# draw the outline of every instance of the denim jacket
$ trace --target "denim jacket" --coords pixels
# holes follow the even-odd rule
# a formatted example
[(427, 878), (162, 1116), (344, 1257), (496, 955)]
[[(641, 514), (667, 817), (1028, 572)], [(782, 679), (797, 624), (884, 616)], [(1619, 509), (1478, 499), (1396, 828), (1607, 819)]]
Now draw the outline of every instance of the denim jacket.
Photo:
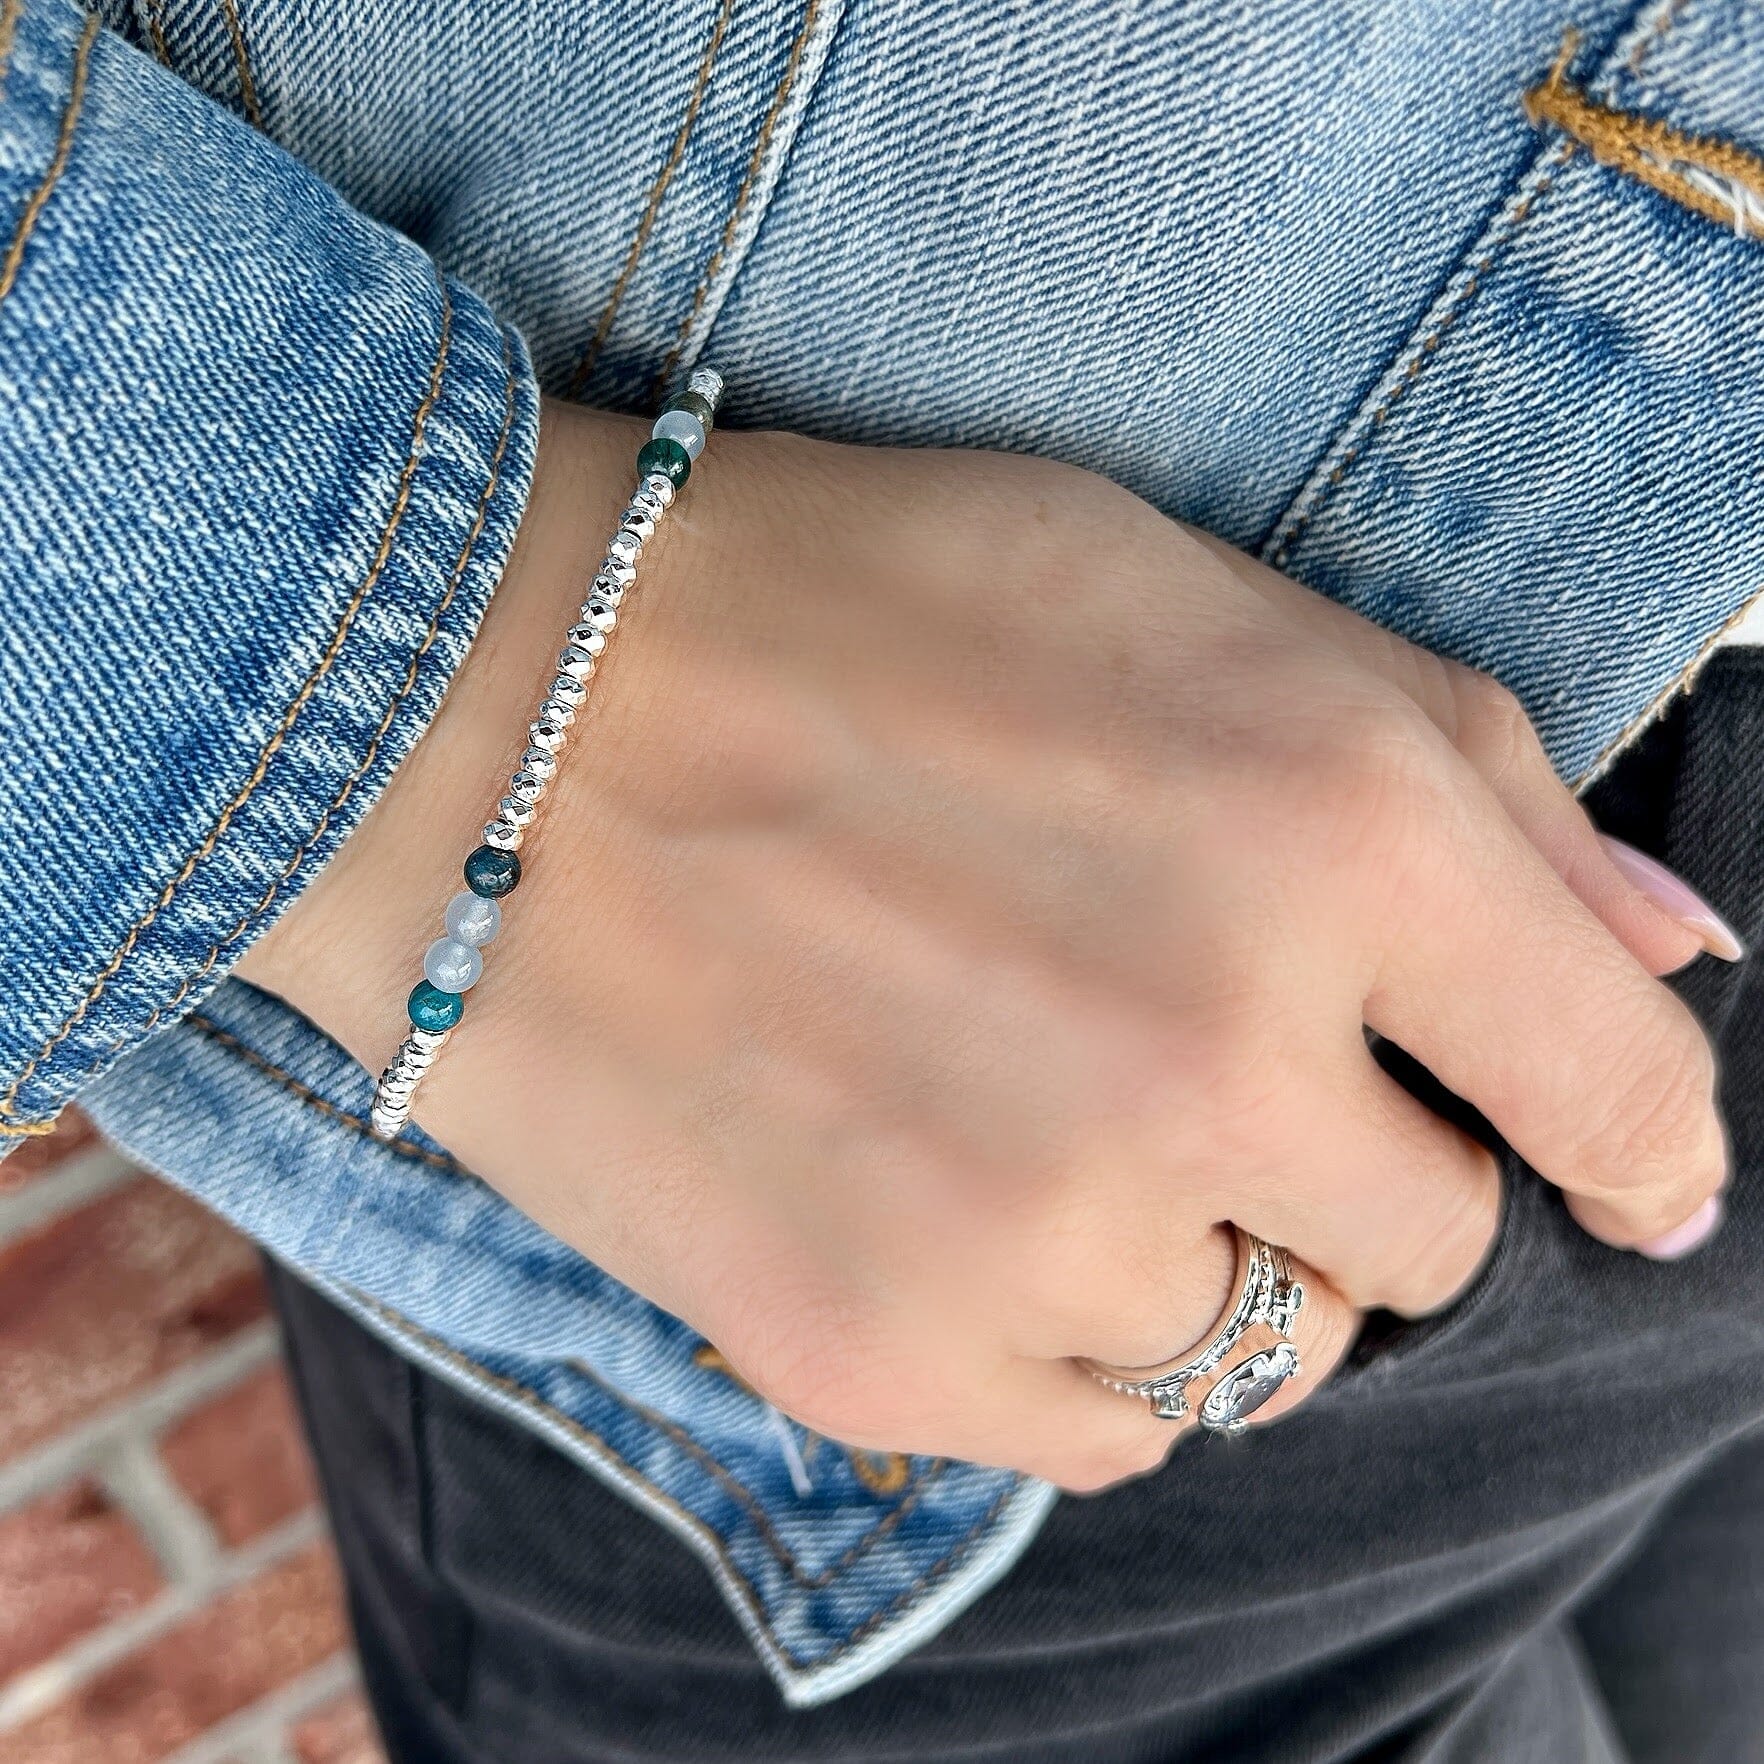
[[(1564, 774), (1584, 778), (1676, 689), (1761, 582), (1764, 501), (1764, 0), (1271, 0), (1050, 7), (756, 0), (589, 7), (539, 0), (440, 10), (428, 0), (103, 0), (0, 0), (0, 1149), (22, 1143), (77, 1094), (120, 1143), (250, 1232), (386, 1337), (610, 1482), (702, 1556), (790, 1700), (814, 1704), (873, 1676), (975, 1599), (1027, 1546), (1054, 1496), (1040, 1484), (961, 1463), (849, 1453), (767, 1410), (691, 1332), (549, 1237), (421, 1135), (387, 1146), (365, 1132), (371, 1078), (306, 1021), (225, 974), (346, 839), (431, 718), (508, 558), (533, 469), (539, 389), (639, 409), (705, 356), (728, 376), (730, 420), (871, 442), (1027, 449), (1090, 466), (1416, 639), (1495, 671), (1524, 698)], [(1552, 87), (1548, 73), (1569, 24), (1581, 33)]]

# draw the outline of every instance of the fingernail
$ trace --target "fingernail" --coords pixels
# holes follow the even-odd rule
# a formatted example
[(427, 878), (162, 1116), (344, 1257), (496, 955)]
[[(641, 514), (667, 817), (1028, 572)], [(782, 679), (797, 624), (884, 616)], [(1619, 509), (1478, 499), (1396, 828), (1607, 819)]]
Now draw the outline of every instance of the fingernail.
[(1670, 1261), (1686, 1257), (1712, 1238), (1724, 1218), (1724, 1203), (1718, 1194), (1704, 1202), (1691, 1217), (1675, 1228), (1653, 1239), (1637, 1244), (1636, 1249), (1641, 1254), (1655, 1260)]
[(1737, 961), (1745, 957), (1745, 946), (1731, 926), (1682, 878), (1649, 855), (1610, 835), (1599, 835), (1609, 857), (1626, 878), (1659, 909), (1697, 935), (1708, 952), (1722, 960)]

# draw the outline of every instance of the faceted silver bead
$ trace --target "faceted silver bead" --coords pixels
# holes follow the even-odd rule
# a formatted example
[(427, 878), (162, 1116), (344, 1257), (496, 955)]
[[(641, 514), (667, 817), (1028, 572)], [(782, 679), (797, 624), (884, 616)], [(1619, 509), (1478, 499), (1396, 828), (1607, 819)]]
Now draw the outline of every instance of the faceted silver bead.
[(571, 627), (566, 635), (568, 644), (586, 651), (590, 657), (599, 657), (606, 649), (607, 639), (603, 629), (591, 622), (584, 621)]
[(646, 483), (633, 493), (628, 512), (640, 514), (653, 525), (658, 524), (666, 511), (667, 505)]
[(524, 829), (531, 824), (535, 812), (534, 805), (509, 794), (502, 797), (497, 805), (500, 817), (518, 828)]
[(574, 722), (576, 705), (555, 695), (546, 698), (540, 706), (538, 722), (560, 725), (566, 730)]
[(659, 502), (664, 509), (672, 505), (675, 494), (675, 487), (671, 479), (664, 473), (651, 473), (643, 479), (640, 489), (649, 493)]
[(483, 839), (485, 843), (502, 850), (518, 851), (523, 841), (522, 830), (503, 820), (492, 820), (483, 828)]
[(715, 408), (723, 396), (725, 383), (722, 376), (717, 370), (707, 367), (699, 367), (692, 370), (687, 380), (687, 390), (705, 399)]
[(572, 639), (559, 654), (556, 664), (560, 672), (577, 682), (585, 682), (592, 677), (595, 671), (595, 656), (587, 648), (576, 644)]
[(531, 771), (523, 769), (516, 772), (510, 779), (509, 794), (519, 801), (528, 804), (537, 803), (545, 788), (546, 781)]
[(566, 744), (568, 724), (546, 714), (542, 706), (541, 714), (528, 725), (528, 736), (536, 750), (554, 754)]
[(634, 534), (621, 527), (608, 542), (608, 556), (634, 567), (642, 553), (642, 541)]
[(603, 632), (609, 632), (616, 628), (618, 618), (617, 607), (597, 595), (590, 595), (581, 608), (581, 622)]
[(596, 576), (591, 585), (590, 593), (592, 597), (603, 599), (616, 608), (620, 606), (625, 595), (625, 586), (603, 575)]
[(412, 1026), (406, 1044), (431, 1054), (437, 1053), (446, 1045), (451, 1032), (447, 1030), (427, 1030)]
[(685, 410), (664, 411), (656, 420), (652, 428), (652, 436), (657, 439), (671, 440), (684, 449), (690, 460), (696, 460), (703, 451), (706, 438), (704, 427), (696, 416)]
[(551, 683), (549, 702), (556, 701), (572, 708), (578, 708), (586, 699), (587, 689), (583, 682), (561, 672)]
[(384, 1141), (396, 1140), (408, 1117), (403, 1112), (395, 1113), (382, 1110), (376, 1103), (371, 1115), (370, 1124), (374, 1136)]
[(652, 538), (655, 530), (655, 521), (647, 509), (633, 502), (623, 513), (620, 523), (621, 531), (629, 533), (635, 537), (640, 545), (645, 544)]
[[(501, 931), (502, 911), (498, 901), (479, 896), (469, 891), (463, 891), (451, 899), (445, 913), (445, 923), (449, 935), (462, 944), (480, 947), (490, 942)], [(422, 1050), (421, 1057), (425, 1063), (435, 1058), (433, 1051)]]
[(534, 775), (544, 782), (548, 782), (554, 778), (557, 772), (557, 762), (552, 752), (543, 746), (530, 746), (523, 754), (521, 764), (523, 770)]
[(612, 581), (627, 589), (636, 580), (636, 571), (633, 565), (614, 555), (609, 554), (600, 567), (598, 576)]

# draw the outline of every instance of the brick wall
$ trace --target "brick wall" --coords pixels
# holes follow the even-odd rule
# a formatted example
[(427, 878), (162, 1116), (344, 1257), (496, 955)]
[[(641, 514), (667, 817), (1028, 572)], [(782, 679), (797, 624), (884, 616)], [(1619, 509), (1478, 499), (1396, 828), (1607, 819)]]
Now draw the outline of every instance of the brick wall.
[(356, 1682), (336, 1571), (281, 1364), (254, 1251), (207, 1213), (106, 1150), (78, 1120), (0, 1164), (0, 1764), (383, 1764)]

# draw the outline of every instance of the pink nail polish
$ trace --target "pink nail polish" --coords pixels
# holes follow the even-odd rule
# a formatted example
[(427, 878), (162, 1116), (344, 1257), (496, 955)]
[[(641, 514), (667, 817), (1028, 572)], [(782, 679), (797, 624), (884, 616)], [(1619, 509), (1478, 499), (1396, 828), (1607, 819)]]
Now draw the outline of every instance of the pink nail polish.
[(1682, 1258), (1697, 1250), (1711, 1238), (1719, 1227), (1724, 1217), (1724, 1203), (1719, 1195), (1709, 1197), (1682, 1225), (1636, 1246), (1638, 1253), (1655, 1260), (1670, 1261)]
[(1723, 960), (1736, 962), (1745, 956), (1745, 947), (1733, 928), (1685, 881), (1654, 858), (1611, 836), (1599, 835), (1609, 857), (1625, 878), (1658, 908), (1698, 936), (1709, 953)]

